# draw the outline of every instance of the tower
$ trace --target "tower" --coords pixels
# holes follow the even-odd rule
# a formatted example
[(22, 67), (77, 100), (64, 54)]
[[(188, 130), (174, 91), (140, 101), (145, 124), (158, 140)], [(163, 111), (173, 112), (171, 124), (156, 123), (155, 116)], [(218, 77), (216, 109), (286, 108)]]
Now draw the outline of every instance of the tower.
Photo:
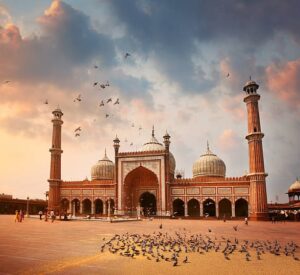
[(62, 181), (61, 178), (61, 155), (63, 151), (61, 149), (61, 127), (63, 123), (62, 118), (63, 112), (58, 108), (52, 112), (53, 116), (52, 123), (53, 123), (52, 142), (52, 146), (49, 150), (51, 154), (50, 174), (50, 178), (48, 179), (49, 185), (49, 192), (48, 209), (51, 210), (59, 211), (60, 207), (60, 185)]
[(244, 102), (246, 103), (248, 119), (248, 133), (246, 137), (248, 141), (249, 155), (249, 165), (250, 189), (249, 191), (250, 195), (250, 218), (257, 220), (262, 220), (266, 219), (268, 215), (267, 207), (266, 180), (267, 174), (265, 173), (263, 152), (262, 139), (264, 135), (261, 131), (259, 112), (258, 103), (260, 96), (257, 92), (259, 85), (255, 81), (249, 80), (245, 85), (243, 89), (246, 94), (244, 98)]
[(116, 185), (116, 205), (120, 212), (121, 206), (120, 204), (119, 206), (119, 200), (120, 202), (119, 195), (118, 177), (118, 156), (120, 145), (120, 141), (116, 134), (116, 136), (114, 140), (113, 139), (114, 144), (113, 145), (115, 153), (115, 170), (114, 177)]

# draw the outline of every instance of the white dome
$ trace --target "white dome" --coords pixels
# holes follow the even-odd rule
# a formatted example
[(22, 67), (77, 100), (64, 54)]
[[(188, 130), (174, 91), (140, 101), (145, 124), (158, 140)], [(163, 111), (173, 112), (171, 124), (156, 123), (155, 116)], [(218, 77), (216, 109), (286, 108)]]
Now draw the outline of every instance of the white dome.
[(199, 159), (193, 164), (193, 177), (203, 176), (224, 177), (225, 177), (226, 171), (226, 167), (224, 162), (218, 157), (210, 151), (209, 147), (207, 147), (207, 151), (206, 154), (201, 155)]
[(114, 177), (114, 163), (110, 160), (108, 158), (105, 150), (105, 154), (103, 158), (104, 159), (99, 160), (91, 169), (91, 178), (92, 180), (105, 179), (113, 179)]
[(165, 149), (165, 147), (160, 143), (158, 141), (155, 137), (153, 131), (150, 141), (146, 143), (141, 147), (140, 151), (164, 151)]
[[(150, 141), (144, 144), (140, 149), (140, 151), (165, 151), (165, 148), (163, 144), (159, 143), (154, 134), (154, 127), (152, 130), (152, 135)], [(174, 174), (174, 173), (176, 166), (176, 162), (174, 156), (170, 151), (169, 154), (169, 168), (170, 172)]]
[(300, 181), (297, 179), (289, 188), (288, 192), (289, 190), (289, 192), (300, 191)]

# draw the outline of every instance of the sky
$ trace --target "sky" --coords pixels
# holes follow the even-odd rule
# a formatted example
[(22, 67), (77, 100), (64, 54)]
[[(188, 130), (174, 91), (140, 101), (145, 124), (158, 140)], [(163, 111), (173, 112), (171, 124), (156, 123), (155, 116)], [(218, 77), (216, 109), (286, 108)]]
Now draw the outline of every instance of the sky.
[[(58, 106), (63, 110), (62, 147), (62, 180), (82, 180), (90, 177), (90, 169), (104, 154), (105, 147), (110, 160), (114, 159), (113, 140), (117, 133), (121, 141), (120, 152), (139, 150), (150, 138), (153, 124), (157, 139), (162, 143), (166, 129), (171, 137), (171, 150), (176, 160), (176, 169), (184, 171), (185, 178), (192, 177), (192, 165), (206, 150), (206, 144), (208, 140), (212, 151), (226, 163), (226, 176), (243, 176), (248, 170), (247, 119), (243, 87), (250, 77), (260, 85), (258, 92), (261, 96), (259, 103), (262, 131), (265, 135), (263, 144), (267, 184), (268, 202), (287, 202), (287, 189), (300, 175), (300, 22), (298, 14), (300, 2), (296, 0), (283, 1), (279, 0), (252, 1), (230, 0), (223, 1), (135, 0), (63, 0), (28, 0), (0, 1), (0, 193), (10, 194), (18, 198), (44, 198), (48, 187), (52, 125), (52, 111)], [(74, 131), (80, 125), (82, 129), (80, 137), (74, 137)], [(112, 102), (100, 107), (100, 102), (110, 98)], [(103, 89), (98, 84), (111, 84)], [(113, 104), (119, 98), (120, 104)], [(82, 100), (76, 101), (79, 94)], [(131, 54), (125, 59), (126, 52)]]

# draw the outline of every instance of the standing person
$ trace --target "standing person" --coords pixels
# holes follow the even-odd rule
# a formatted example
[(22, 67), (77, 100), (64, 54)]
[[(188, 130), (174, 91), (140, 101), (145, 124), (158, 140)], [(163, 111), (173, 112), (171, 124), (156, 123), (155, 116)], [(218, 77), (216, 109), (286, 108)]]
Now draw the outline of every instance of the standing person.
[(15, 222), (19, 222), (19, 212), (17, 209), (15, 212)]
[(22, 210), (21, 208), (19, 218), (19, 222), (22, 222), (24, 218), (24, 214)]
[(38, 213), (40, 218), (41, 221), (42, 219), (43, 211), (42, 213), (41, 209)]
[(55, 214), (53, 210), (51, 210), (50, 215), (52, 223), (54, 222), (55, 218)]
[(245, 217), (245, 225), (248, 225), (248, 219), (249, 218)]

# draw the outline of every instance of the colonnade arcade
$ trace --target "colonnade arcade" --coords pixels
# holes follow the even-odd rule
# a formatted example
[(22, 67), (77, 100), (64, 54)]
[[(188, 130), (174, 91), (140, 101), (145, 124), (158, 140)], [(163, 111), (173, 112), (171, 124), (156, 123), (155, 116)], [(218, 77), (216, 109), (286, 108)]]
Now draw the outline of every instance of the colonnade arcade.
[(217, 202), (212, 198), (207, 198), (201, 201), (196, 198), (192, 198), (188, 200), (184, 201), (184, 198), (173, 198), (172, 203), (172, 214), (175, 216), (206, 217), (218, 217), (222, 218), (241, 217), (247, 217), (249, 212), (248, 207), (248, 203), (246, 199), (242, 198), (237, 199), (233, 202), (227, 198), (222, 198)]
[(109, 198), (106, 199), (102, 198), (84, 198), (80, 200), (79, 198), (75, 198), (71, 200), (67, 198), (63, 198), (61, 201), (61, 210), (64, 212), (70, 213), (73, 215), (79, 215), (83, 214), (86, 215), (90, 214), (92, 215), (96, 214), (101, 215), (107, 215), (110, 211), (110, 214), (114, 214), (115, 207), (115, 203), (113, 199)]

